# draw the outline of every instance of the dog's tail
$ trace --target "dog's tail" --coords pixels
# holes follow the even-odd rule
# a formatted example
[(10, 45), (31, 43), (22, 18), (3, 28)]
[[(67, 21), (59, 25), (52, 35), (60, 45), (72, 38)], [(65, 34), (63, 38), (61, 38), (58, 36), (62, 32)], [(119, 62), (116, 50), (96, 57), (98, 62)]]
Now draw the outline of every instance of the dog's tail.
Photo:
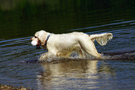
[(111, 33), (104, 33), (100, 34), (96, 34), (90, 35), (90, 39), (93, 41), (95, 41), (95, 40), (102, 46), (106, 45), (108, 41), (112, 39), (113, 38), (113, 34)]

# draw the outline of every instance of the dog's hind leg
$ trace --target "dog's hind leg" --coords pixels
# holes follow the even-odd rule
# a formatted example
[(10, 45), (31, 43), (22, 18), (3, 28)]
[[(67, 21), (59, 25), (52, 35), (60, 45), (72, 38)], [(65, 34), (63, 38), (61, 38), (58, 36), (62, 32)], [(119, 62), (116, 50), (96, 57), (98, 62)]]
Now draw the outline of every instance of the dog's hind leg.
[(94, 43), (92, 42), (94, 41), (88, 40), (81, 40), (80, 43), (81, 48), (88, 54), (95, 57), (97, 59), (101, 59), (101, 54), (97, 52), (97, 50)]

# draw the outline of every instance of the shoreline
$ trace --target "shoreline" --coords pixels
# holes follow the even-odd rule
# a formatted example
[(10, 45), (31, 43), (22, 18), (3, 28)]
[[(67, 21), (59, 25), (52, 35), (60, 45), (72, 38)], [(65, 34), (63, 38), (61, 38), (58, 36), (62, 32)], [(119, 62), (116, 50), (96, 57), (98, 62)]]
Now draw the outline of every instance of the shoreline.
[(35, 90), (33, 89), (28, 88), (30, 87), (26, 88), (22, 86), (20, 87), (15, 87), (11, 85), (4, 85), (0, 84), (0, 90)]

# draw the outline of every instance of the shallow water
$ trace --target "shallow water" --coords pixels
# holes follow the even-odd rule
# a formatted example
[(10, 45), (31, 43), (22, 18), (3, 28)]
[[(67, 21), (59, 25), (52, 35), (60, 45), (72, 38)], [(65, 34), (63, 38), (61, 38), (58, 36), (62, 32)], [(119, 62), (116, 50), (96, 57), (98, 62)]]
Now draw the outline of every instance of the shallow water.
[[(53, 89), (77, 89), (75, 90), (81, 89), (100, 90), (98, 89), (109, 90), (107, 89), (116, 90), (134, 90), (135, 78), (135, 31), (135, 19), (133, 18), (135, 13), (134, 9), (134, 5), (135, 1), (129, 2), (127, 6), (127, 0), (123, 1), (119, 0), (118, 1), (110, 2), (109, 1), (105, 3), (99, 2), (99, 6), (95, 1), (84, 0), (80, 0), (76, 1), (68, 0), (68, 2), (57, 0), (54, 2), (50, 2), (50, 0), (41, 1), (39, 0), (32, 0), (28, 1), (22, 0), (13, 2), (0, 0), (1, 4), (0, 5), (1, 8), (0, 13), (0, 59), (0, 83), (9, 85), (18, 86), (30, 87), (36, 90)], [(103, 53), (108, 56), (107, 60), (94, 60), (86, 59), (82, 60), (78, 59), (67, 59), (53, 60), (49, 62), (36, 63), (36, 62), (25, 63), (25, 61), (37, 60), (42, 53), (47, 51), (43, 49), (35, 49), (30, 43), (30, 39), (36, 31), (41, 30), (39, 29), (44, 29), (49, 32), (56, 33), (66, 33), (74, 31), (85, 32), (83, 33), (91, 34), (109, 32), (113, 33), (114, 37), (106, 46), (101, 46), (95, 42), (98, 52)], [(125, 5), (126, 4), (125, 8), (119, 8)]]

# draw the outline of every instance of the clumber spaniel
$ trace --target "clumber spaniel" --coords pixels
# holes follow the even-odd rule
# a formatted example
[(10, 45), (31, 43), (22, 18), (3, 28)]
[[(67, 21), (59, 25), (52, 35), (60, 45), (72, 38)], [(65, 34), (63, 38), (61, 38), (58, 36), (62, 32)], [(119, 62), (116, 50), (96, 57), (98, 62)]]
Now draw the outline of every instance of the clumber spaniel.
[(86, 54), (90, 55), (96, 58), (97, 59), (101, 59), (101, 54), (97, 52), (97, 50), (94, 43), (95, 39), (101, 46), (106, 45), (108, 41), (112, 39), (113, 37), (112, 33), (108, 33), (96, 34), (89, 35), (81, 32), (75, 32), (64, 34), (55, 34), (47, 32), (43, 30), (36, 32), (34, 37), (30, 39), (32, 40), (31, 44), (34, 46), (37, 46), (38, 49), (41, 45), (44, 49), (45, 47), (48, 51), (49, 52), (45, 54), (49, 54), (54, 55), (58, 57), (62, 57), (66, 58), (70, 57), (71, 53), (74, 51), (78, 53), (79, 53), (79, 57), (81, 58), (85, 58)]

